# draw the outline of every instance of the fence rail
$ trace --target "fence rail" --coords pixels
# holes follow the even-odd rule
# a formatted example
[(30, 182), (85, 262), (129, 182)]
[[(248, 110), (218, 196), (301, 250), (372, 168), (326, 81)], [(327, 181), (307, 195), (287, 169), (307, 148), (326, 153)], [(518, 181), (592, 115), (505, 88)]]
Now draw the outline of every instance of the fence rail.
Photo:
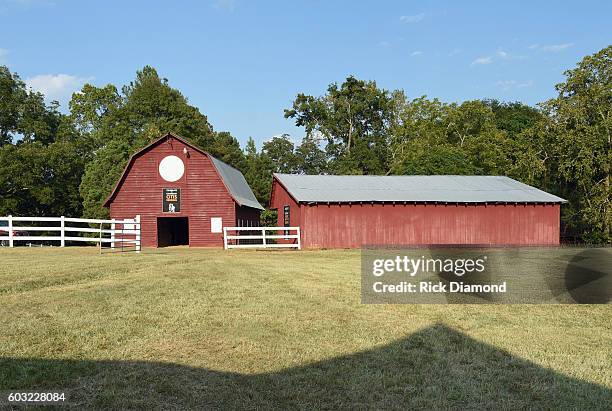
[[(300, 231), (300, 227), (223, 227), (224, 241), (224, 249), (243, 248), (292, 248), (301, 249)], [(275, 232), (282, 232), (285, 234), (266, 234), (270, 231)], [(279, 242), (275, 240), (287, 240), (291, 242)], [(250, 234), (250, 232), (256, 232), (259, 234)], [(243, 232), (249, 232), (249, 234), (243, 234)], [(288, 234), (291, 232), (295, 232), (295, 234)], [(259, 243), (255, 240), (261, 240)]]
[[(61, 248), (66, 245), (66, 241), (77, 242), (87, 242), (98, 243), (101, 249), (102, 244), (109, 244), (112, 249), (126, 246), (133, 247), (137, 253), (141, 251), (141, 238), (140, 215), (132, 219), (88, 219), (62, 217), (14, 217), (9, 215), (5, 217), (0, 216), (0, 244), (6, 244), (10, 247), (14, 247), (15, 242), (32, 241), (58, 241)], [(37, 223), (59, 223), (59, 225), (52, 225), (46, 224), (42, 226), (24, 224), (24, 222)], [(98, 224), (97, 228), (76, 226), (73, 224)], [(90, 237), (75, 235), (79, 233), (93, 234), (99, 235)], [(43, 235), (30, 235), (34, 232), (41, 232)], [(57, 233), (59, 235), (48, 235)], [(15, 225), (16, 221), (20, 225)]]

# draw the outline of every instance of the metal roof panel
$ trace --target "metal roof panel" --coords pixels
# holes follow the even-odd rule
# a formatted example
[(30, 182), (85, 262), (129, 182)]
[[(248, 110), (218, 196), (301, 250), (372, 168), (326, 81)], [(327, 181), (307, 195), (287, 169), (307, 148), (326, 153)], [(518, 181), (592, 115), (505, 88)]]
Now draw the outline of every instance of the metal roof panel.
[(241, 205), (263, 210), (264, 210), (256, 198), (242, 173), (238, 170), (210, 155), (209, 155), (215, 167), (235, 200)]
[(507, 202), (512, 203), (566, 203), (564, 199), (504, 176), (477, 176), (437, 175), (425, 176), (419, 175), (403, 176), (307, 175), (285, 174), (274, 174), (278, 180), (298, 202), (389, 202), (393, 201), (483, 203)]

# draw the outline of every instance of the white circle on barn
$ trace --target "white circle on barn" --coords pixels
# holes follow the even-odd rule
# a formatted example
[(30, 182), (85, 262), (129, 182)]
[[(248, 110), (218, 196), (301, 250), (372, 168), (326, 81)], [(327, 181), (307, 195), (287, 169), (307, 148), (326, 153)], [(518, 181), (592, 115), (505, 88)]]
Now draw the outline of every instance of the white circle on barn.
[(178, 180), (183, 176), (184, 172), (184, 163), (179, 157), (172, 155), (164, 157), (159, 165), (159, 173), (162, 178), (166, 181), (170, 182), (174, 182)]

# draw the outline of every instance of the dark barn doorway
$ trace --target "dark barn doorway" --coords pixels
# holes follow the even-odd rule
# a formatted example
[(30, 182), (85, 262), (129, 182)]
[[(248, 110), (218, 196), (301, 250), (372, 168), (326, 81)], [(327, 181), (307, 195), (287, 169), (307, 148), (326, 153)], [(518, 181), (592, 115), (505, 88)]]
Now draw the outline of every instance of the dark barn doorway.
[(188, 217), (157, 217), (157, 229), (158, 247), (174, 246), (179, 245), (189, 245), (189, 232)]

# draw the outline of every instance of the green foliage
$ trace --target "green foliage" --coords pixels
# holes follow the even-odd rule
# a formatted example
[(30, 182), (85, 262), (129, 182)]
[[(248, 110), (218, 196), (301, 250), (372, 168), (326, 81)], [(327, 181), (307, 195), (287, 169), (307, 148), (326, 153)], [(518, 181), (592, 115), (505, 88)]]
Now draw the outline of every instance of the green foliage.
[(263, 145), (262, 151), (271, 161), (274, 165), (274, 172), (283, 173), (293, 173), (297, 171), (297, 159), (294, 150), (294, 145), (289, 138), (289, 135), (283, 134), (283, 135), (274, 137), (268, 141), (264, 142)]
[(558, 178), (558, 192), (571, 202), (564, 210), (564, 220), (567, 230), (572, 234), (580, 235), (583, 240), (591, 242), (612, 243), (612, 194), (611, 181), (612, 145), (612, 45), (593, 55), (585, 57), (574, 69), (566, 71), (566, 81), (557, 85), (558, 96), (541, 105), (547, 116), (540, 129), (553, 153), (554, 162), (549, 164), (555, 167), (549, 172)]
[(401, 102), (398, 106), (398, 121), (392, 130), (391, 149), (392, 156), (390, 174), (504, 174), (509, 162), (507, 154), (508, 144), (507, 135), (496, 127), (494, 114), (488, 106), (479, 101), (468, 101), (459, 105), (442, 103), (437, 100), (427, 100), (424, 96), (414, 100)]
[(213, 143), (208, 148), (208, 152), (222, 161), (238, 169), (243, 169), (245, 166), (245, 157), (243, 152), (237, 139), (228, 132), (219, 132), (214, 135)]
[(126, 165), (133, 147), (128, 142), (120, 140), (112, 140), (103, 148), (98, 151), (94, 159), (87, 164), (80, 185), (80, 192), (83, 198), (83, 216), (87, 218), (107, 218), (109, 215), (108, 209), (102, 207), (103, 202), (107, 197), (117, 181)]
[(81, 203), (78, 188), (85, 163), (84, 156), (85, 152), (69, 119), (58, 112), (58, 106), (56, 102), (46, 107), (42, 94), (30, 91), (16, 73), (11, 73), (7, 67), (0, 66), (0, 215), (80, 215)]
[(499, 130), (505, 131), (510, 138), (513, 138), (523, 131), (532, 127), (543, 118), (542, 112), (533, 107), (531, 107), (519, 102), (499, 102), (498, 100), (490, 99), (488, 100), (483, 100), (482, 103), (489, 107), (493, 113), (496, 126)]
[(322, 150), (316, 140), (311, 136), (307, 135), (297, 148), (290, 139), (290, 135), (284, 134), (281, 136), (276, 136), (263, 144), (262, 154), (267, 156), (273, 165), (273, 171), (279, 173), (318, 174), (326, 173), (328, 169), (327, 157), (325, 151)]
[(243, 171), (245, 178), (259, 202), (265, 206), (269, 202), (272, 180), (272, 174), (274, 170), (274, 164), (268, 155), (264, 152), (258, 153), (254, 140), (249, 138), (246, 145), (245, 152), (245, 165)]
[(393, 174), (408, 175), (472, 175), (477, 174), (478, 169), (472, 164), (467, 154), (458, 148), (451, 145), (447, 145), (429, 146), (418, 143), (411, 145), (411, 148), (401, 163), (394, 168)]
[(278, 226), (278, 219), (277, 221), (278, 215), (277, 210), (272, 210), (266, 209), (261, 213), (260, 218), (260, 222), (261, 226), (268, 227), (274, 227)]
[(318, 142), (310, 135), (306, 135), (295, 151), (295, 155), (296, 167), (295, 172), (302, 174), (307, 174), (314, 175), (327, 173), (328, 167), (328, 161), (326, 153), (319, 146)]
[(84, 163), (83, 158), (79, 155), (74, 143), (58, 141), (47, 145), (37, 142), (25, 143), (17, 145), (8, 144), (0, 148), (0, 206), (0, 215), (54, 216), (65, 215), (69, 216), (80, 215), (82, 206), (78, 188), (83, 171)]
[(297, 126), (304, 126), (309, 137), (320, 133), (327, 141), (326, 151), (330, 158), (330, 171), (339, 174), (378, 174), (386, 172), (388, 156), (388, 126), (393, 116), (393, 99), (387, 91), (378, 88), (375, 82), (359, 80), (351, 76), (339, 86), (335, 82), (329, 86), (326, 95), (319, 97), (299, 94), (293, 103), (292, 109), (285, 110), (285, 118), (294, 118)]
[(46, 144), (53, 142), (63, 117), (58, 111), (58, 105), (55, 101), (49, 106), (45, 106), (43, 94), (28, 90), (25, 84), (16, 73), (11, 73), (6, 66), (0, 66), (0, 146), (13, 143), (19, 139), (23, 142), (31, 142), (36, 141)]

